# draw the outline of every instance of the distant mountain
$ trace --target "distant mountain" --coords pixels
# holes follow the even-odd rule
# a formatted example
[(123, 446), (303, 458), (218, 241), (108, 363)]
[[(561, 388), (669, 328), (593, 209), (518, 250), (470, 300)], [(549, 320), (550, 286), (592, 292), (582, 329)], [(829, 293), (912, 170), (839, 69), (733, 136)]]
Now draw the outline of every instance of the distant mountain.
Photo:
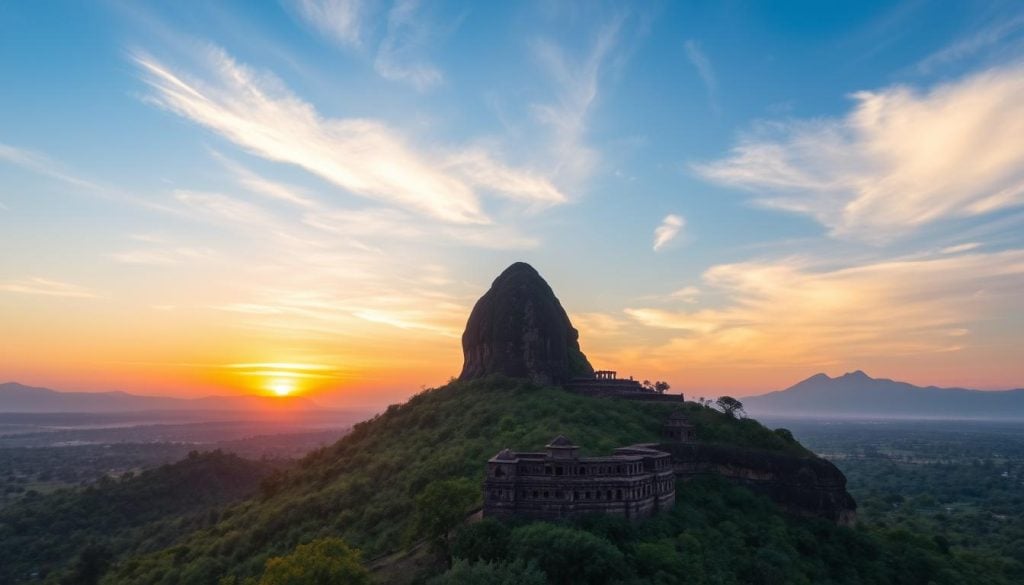
[(136, 395), (118, 391), (110, 392), (64, 392), (11, 382), (0, 384), (0, 413), (48, 413), (63, 412), (86, 413), (109, 413), (159, 411), (228, 411), (303, 410), (319, 409), (318, 405), (311, 400), (301, 397), (278, 398), (252, 395), (238, 396), (212, 396), (192, 399)]
[(873, 417), (896, 418), (920, 417), (931, 418), (1024, 418), (1024, 389), (997, 391), (985, 391), (957, 388), (921, 387), (888, 379), (875, 379), (859, 370), (835, 378), (819, 373), (784, 390), (742, 399), (745, 409), (755, 415), (783, 415), (829, 417)]

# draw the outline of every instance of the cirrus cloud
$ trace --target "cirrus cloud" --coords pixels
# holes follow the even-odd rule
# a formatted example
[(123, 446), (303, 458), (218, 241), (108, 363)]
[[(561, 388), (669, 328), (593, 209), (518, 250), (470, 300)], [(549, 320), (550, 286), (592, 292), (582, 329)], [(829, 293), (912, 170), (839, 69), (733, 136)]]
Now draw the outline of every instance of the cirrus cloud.
[(566, 202), (566, 197), (544, 177), (503, 164), (479, 149), (430, 149), (441, 154), (419, 152), (402, 134), (379, 121), (359, 118), (333, 119), (323, 118), (312, 105), (295, 96), (275, 77), (257, 72), (235, 61), (221, 49), (211, 48), (202, 54), (207, 76), (203, 82), (187, 79), (151, 56), (136, 54), (135, 60), (142, 70), (144, 79), (154, 92), (148, 97), (154, 104), (214, 131), (249, 152), (273, 161), (295, 165), (356, 195), (389, 203), (445, 222), (457, 224), (488, 224), (492, 221), (483, 210), (478, 189), (535, 206), (547, 206)]
[(946, 219), (977, 216), (1024, 203), (1024, 72), (1024, 64), (1017, 63), (972, 75), (922, 91), (899, 85), (879, 90), (854, 93), (855, 107), (842, 118), (766, 123), (738, 143), (727, 158), (692, 166), (706, 180), (759, 192), (755, 201), (763, 206), (809, 215), (828, 227), (833, 235), (884, 243), (924, 225)]

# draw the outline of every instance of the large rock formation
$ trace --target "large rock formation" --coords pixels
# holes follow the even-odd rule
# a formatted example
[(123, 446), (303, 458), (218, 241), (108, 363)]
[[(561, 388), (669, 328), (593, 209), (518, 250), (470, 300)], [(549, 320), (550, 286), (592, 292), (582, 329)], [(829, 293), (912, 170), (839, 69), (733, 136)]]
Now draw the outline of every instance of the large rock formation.
[(539, 383), (552, 384), (564, 383), (576, 376), (591, 376), (594, 370), (579, 347), (578, 334), (551, 288), (533, 267), (520, 261), (511, 265), (494, 280), (491, 287), (477, 302), (470, 316), (462, 338), (464, 364), (460, 379), (465, 380), (478, 378), (497, 373), (512, 377), (527, 378)]
[(699, 475), (716, 475), (766, 495), (791, 513), (821, 517), (843, 525), (851, 525), (855, 522), (857, 503), (846, 490), (846, 478), (838, 468), (827, 460), (817, 457), (801, 457), (775, 452), (741, 448), (726, 444), (686, 443), (673, 442), (658, 445), (657, 449), (671, 453), (677, 478), (685, 480)]

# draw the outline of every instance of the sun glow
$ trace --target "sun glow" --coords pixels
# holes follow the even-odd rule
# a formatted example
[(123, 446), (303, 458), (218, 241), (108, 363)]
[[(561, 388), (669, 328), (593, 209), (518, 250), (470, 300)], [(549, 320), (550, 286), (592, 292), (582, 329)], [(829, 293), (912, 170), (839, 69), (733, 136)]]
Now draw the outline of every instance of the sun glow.
[(291, 395), (296, 389), (295, 381), (290, 379), (283, 379), (279, 378), (270, 380), (267, 387), (276, 396), (282, 397)]

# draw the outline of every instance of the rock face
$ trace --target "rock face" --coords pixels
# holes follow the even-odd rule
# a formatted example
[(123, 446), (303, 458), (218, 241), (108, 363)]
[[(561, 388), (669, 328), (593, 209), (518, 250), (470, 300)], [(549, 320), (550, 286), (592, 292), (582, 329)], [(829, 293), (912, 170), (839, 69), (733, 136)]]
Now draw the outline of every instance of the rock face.
[(577, 376), (591, 376), (594, 370), (580, 349), (577, 330), (573, 327), (565, 311), (547, 283), (531, 265), (519, 262), (510, 266), (496, 278), (491, 287), (477, 302), (470, 316), (462, 338), (464, 365), (459, 379), (468, 380), (498, 373), (517, 378), (527, 378), (538, 383), (561, 384)]
[(658, 449), (671, 453), (677, 478), (682, 479), (703, 475), (716, 475), (766, 495), (791, 513), (821, 517), (843, 525), (852, 525), (856, 517), (856, 502), (846, 490), (846, 477), (831, 462), (817, 457), (799, 457), (772, 452), (738, 448), (730, 445), (674, 442), (658, 445)]

